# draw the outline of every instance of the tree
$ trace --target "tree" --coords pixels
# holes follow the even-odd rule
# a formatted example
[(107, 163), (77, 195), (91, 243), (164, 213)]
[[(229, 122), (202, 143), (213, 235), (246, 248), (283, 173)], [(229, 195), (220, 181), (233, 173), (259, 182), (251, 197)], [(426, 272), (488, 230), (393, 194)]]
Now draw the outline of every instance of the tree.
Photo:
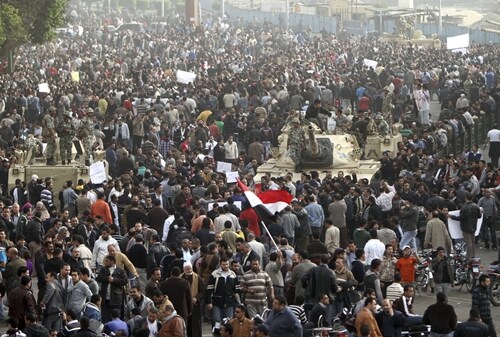
[(51, 40), (55, 36), (55, 28), (61, 27), (64, 23), (65, 15), (65, 10), (69, 0), (0, 0), (0, 56), (4, 56), (18, 48), (21, 45), (25, 43), (41, 44)]

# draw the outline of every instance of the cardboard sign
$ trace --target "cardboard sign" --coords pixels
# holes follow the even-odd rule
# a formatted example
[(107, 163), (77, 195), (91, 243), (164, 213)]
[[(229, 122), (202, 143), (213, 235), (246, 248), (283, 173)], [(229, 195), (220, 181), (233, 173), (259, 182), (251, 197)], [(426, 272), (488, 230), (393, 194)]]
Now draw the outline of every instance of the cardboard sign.
[(89, 169), (89, 172), (90, 178), (93, 184), (100, 184), (107, 180), (107, 176), (105, 170), (104, 163), (101, 161), (92, 164)]
[(227, 179), (227, 183), (236, 183), (238, 178), (239, 178), (239, 174), (236, 170), (236, 172), (226, 172), (225, 174)]
[(232, 171), (232, 164), (230, 163), (218, 161), (217, 164), (216, 171), (222, 173), (231, 173)]
[(363, 64), (364, 66), (365, 64), (368, 68), (372, 67), (374, 69), (377, 67), (378, 63), (378, 62), (374, 60), (364, 59)]
[(50, 89), (48, 83), (40, 83), (38, 87), (38, 91), (41, 93), (50, 93)]
[[(216, 203), (221, 207), (227, 204), (227, 202), (212, 202), (207, 205), (208, 211), (211, 211), (213, 209), (213, 205)], [(241, 210), (242, 208), (242, 202), (240, 201), (234, 201), (234, 205), (239, 209)]]
[[(463, 235), (462, 231), (460, 227), (460, 221), (449, 218), (448, 221), (448, 227), (450, 235), (452, 239), (463, 239)], [(483, 216), (481, 216), (481, 218), (477, 220), (477, 227), (476, 229), (475, 236), (478, 236), (480, 232), (483, 220)], [(457, 211), (450, 211), (449, 213), (450, 215), (459, 216), (460, 214), (460, 210), (455, 210)]]
[(193, 83), (195, 80), (197, 76), (195, 73), (183, 71), (181, 70), (177, 70), (176, 73), (177, 82), (184, 84)]

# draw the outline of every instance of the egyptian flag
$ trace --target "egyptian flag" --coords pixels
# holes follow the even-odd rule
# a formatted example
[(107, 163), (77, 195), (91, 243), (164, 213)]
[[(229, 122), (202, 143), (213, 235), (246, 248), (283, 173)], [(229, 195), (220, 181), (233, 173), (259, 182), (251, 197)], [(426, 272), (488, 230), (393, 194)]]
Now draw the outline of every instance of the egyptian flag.
[(238, 179), (238, 187), (242, 190), (245, 197), (248, 201), (250, 205), (255, 211), (261, 220), (266, 224), (275, 219), (274, 213), (281, 211), (289, 205), (293, 198), (291, 194), (284, 190), (274, 190), (263, 192), (257, 195), (252, 191)]

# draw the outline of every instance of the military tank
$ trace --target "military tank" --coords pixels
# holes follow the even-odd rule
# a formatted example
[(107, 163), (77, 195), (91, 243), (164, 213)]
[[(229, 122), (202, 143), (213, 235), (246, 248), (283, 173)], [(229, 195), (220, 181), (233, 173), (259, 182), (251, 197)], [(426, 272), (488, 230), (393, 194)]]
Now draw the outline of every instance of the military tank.
[[(308, 139), (308, 143), (301, 155), (300, 162), (302, 172), (318, 171), (321, 179), (328, 173), (335, 175), (340, 171), (343, 171), (345, 175), (355, 173), (358, 178), (366, 178), (370, 179), (380, 166), (378, 159), (361, 160), (362, 151), (355, 136), (350, 134), (336, 135), (323, 133), (314, 123), (303, 122), (300, 125), (306, 134)], [(271, 148), (272, 158), (267, 161), (258, 167), (256, 176), (257, 182), (263, 176), (268, 173), (274, 176), (283, 176), (292, 172), (294, 180), (299, 180), (301, 173), (295, 173), (295, 164), (288, 154), (287, 145), (289, 129), (292, 127), (288, 124), (282, 128), (280, 136), (278, 138), (278, 146)], [(393, 152), (396, 153), (395, 147)]]
[[(41, 178), (51, 178), (53, 186), (54, 198), (58, 199), (58, 193), (68, 180), (72, 180), (75, 185), (80, 178), (87, 182), (90, 178), (90, 168), (84, 165), (83, 154), (83, 147), (80, 141), (75, 138), (72, 148), (72, 159), (70, 165), (63, 165), (59, 164), (46, 166), (45, 149), (45, 145), (40, 141), (33, 139), (27, 139), (26, 143), (28, 145), (15, 151), (15, 155), (17, 159), (17, 164), (12, 165), (9, 170), (8, 181), (8, 186), (9, 192), (15, 185), (16, 178), (27, 183), (31, 181), (33, 174)], [(106, 171), (106, 176), (108, 173), (108, 167), (103, 157), (104, 150), (94, 154), (94, 161), (103, 161)], [(59, 156), (59, 140), (57, 137), (56, 142), (56, 162), (61, 163)]]

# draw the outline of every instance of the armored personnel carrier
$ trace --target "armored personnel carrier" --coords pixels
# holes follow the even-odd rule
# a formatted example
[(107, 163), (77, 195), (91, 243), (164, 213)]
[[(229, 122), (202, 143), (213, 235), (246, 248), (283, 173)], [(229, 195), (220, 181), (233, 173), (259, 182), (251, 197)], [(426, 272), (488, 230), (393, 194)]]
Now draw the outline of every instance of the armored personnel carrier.
[[(303, 172), (317, 171), (322, 179), (329, 171), (335, 176), (339, 171), (343, 171), (345, 175), (349, 174), (356, 173), (358, 178), (366, 178), (370, 179), (375, 172), (379, 169), (380, 165), (377, 158), (366, 160), (361, 160), (362, 151), (361, 150), (355, 136), (350, 134), (339, 135), (325, 134), (314, 123), (303, 123), (299, 126), (306, 132), (308, 143), (302, 153), (300, 160), (301, 168)], [(268, 160), (257, 169), (257, 174), (255, 178), (259, 180), (264, 174), (269, 173), (274, 176), (282, 176), (292, 172), (294, 176), (294, 180), (299, 180), (301, 173), (294, 172), (295, 164), (289, 156), (287, 148), (288, 133), (291, 127), (288, 123), (281, 131), (281, 135), (278, 138), (279, 146), (271, 148), (272, 158)]]
[[(31, 181), (33, 174), (41, 178), (51, 178), (53, 186), (54, 197), (58, 199), (58, 193), (68, 180), (72, 180), (75, 186), (79, 178), (87, 182), (90, 178), (90, 167), (83, 165), (83, 147), (80, 141), (74, 140), (72, 150), (72, 162), (68, 165), (46, 165), (46, 159), (44, 153), (45, 148), (44, 144), (38, 141), (29, 142), (33, 139), (29, 139), (25, 142), (28, 144), (25, 148), (16, 150), (15, 153), (18, 163), (10, 167), (8, 179), (8, 186), (9, 192), (15, 185), (16, 178), (27, 183)], [(59, 143), (57, 139), (56, 144), (56, 161), (60, 164), (59, 155)], [(97, 160), (100, 158), (94, 158)]]

